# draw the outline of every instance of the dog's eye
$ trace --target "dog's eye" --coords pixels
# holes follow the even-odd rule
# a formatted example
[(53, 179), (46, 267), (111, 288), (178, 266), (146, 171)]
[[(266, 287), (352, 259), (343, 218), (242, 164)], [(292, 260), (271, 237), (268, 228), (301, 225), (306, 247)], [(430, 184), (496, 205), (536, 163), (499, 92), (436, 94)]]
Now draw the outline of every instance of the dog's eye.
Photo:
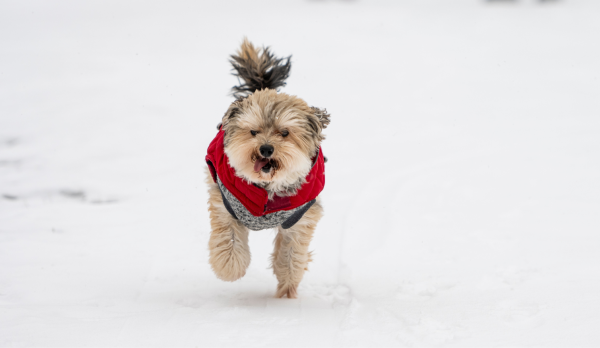
[(256, 136), (257, 132), (257, 131), (252, 130), (249, 132), (253, 135), (251, 136)]
[(281, 132), (281, 136), (283, 137), (287, 137), (289, 134), (290, 133), (286, 130), (285, 130)]

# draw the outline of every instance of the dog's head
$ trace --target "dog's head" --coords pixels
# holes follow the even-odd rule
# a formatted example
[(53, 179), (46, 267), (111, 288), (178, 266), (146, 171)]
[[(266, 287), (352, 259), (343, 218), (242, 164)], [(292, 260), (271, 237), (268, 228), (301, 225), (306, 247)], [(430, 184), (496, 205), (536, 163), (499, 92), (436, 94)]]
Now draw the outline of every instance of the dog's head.
[(275, 191), (297, 188), (311, 169), (313, 160), (324, 137), (322, 131), (329, 122), (329, 115), (323, 110), (308, 106), (302, 99), (265, 88), (231, 104), (223, 119), (224, 140), (225, 152), (229, 159), (229, 164), (236, 170), (236, 174), (250, 182), (268, 186)]
[(224, 144), (229, 163), (236, 171), (237, 175), (248, 181), (265, 187), (271, 192), (294, 194), (304, 181), (312, 166), (312, 161), (318, 150), (321, 142), (324, 138), (322, 131), (329, 123), (329, 114), (324, 110), (308, 106), (306, 102), (297, 97), (277, 92), (277, 88), (285, 85), (291, 68), (290, 57), (283, 59), (275, 57), (268, 48), (258, 49), (245, 39), (237, 54), (231, 56), (235, 76), (242, 79), (244, 83), (233, 88), (234, 96), (238, 99), (230, 105), (222, 120), (223, 129), (225, 133)]

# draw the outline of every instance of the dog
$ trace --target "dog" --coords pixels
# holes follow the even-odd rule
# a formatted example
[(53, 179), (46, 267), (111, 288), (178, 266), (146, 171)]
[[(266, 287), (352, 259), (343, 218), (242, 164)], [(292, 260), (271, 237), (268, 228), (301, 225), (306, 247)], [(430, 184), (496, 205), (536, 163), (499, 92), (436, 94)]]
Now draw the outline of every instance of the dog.
[(330, 122), (330, 116), (325, 109), (312, 107), (298, 97), (278, 92), (279, 88), (285, 86), (291, 67), (291, 56), (279, 59), (267, 48), (258, 49), (245, 38), (238, 52), (230, 57), (234, 76), (241, 80), (239, 85), (232, 88), (232, 94), (236, 99), (229, 107), (218, 126), (218, 133), (209, 146), (206, 158), (209, 173), (207, 177), (211, 231), (209, 242), (209, 264), (218, 278), (225, 281), (234, 281), (244, 276), (251, 260), (248, 239), (249, 230), (277, 229), (271, 261), (271, 266), (278, 281), (275, 297), (297, 298), (299, 285), (311, 259), (309, 245), (316, 227), (324, 212), (319, 196), (325, 185), (325, 159), (320, 144), (325, 138), (322, 132)]

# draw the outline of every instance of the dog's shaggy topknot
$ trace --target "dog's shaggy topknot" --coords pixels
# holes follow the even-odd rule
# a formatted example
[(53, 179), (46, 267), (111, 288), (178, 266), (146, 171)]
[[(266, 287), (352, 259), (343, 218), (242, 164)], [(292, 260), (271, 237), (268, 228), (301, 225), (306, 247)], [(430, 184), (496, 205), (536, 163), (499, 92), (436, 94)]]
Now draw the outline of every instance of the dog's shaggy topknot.
[(283, 58), (278, 58), (273, 55), (267, 47), (260, 50), (256, 48), (245, 38), (239, 50), (236, 55), (231, 55), (231, 63), (234, 69), (233, 75), (243, 80), (243, 83), (232, 88), (232, 93), (235, 98), (243, 98), (253, 93), (257, 90), (261, 90), (266, 88), (275, 90), (286, 85), (285, 81), (289, 76), (291, 67), (290, 56)]

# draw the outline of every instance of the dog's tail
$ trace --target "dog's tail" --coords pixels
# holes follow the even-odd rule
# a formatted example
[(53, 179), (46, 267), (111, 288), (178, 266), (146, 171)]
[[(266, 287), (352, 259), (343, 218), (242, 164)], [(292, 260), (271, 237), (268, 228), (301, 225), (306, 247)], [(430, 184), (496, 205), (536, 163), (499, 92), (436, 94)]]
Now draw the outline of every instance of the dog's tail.
[(257, 90), (266, 89), (277, 89), (286, 85), (285, 80), (289, 77), (291, 66), (291, 56), (284, 58), (277, 58), (270, 51), (268, 47), (261, 49), (256, 48), (245, 38), (237, 54), (231, 56), (231, 63), (234, 70), (233, 75), (241, 79), (244, 82), (232, 88), (232, 93), (234, 97), (239, 98), (245, 97), (253, 93)]

